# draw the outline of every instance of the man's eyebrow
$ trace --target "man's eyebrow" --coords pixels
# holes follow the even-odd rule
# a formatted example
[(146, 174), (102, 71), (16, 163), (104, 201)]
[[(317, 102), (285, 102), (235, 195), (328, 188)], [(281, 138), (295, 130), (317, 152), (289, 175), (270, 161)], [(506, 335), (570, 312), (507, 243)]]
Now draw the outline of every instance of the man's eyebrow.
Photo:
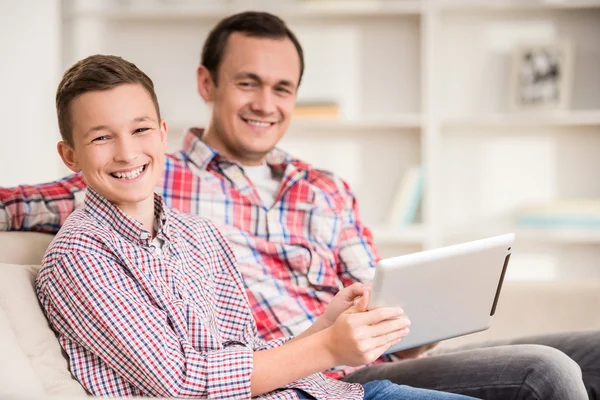
[[(263, 81), (257, 74), (249, 72), (241, 72), (234, 75), (234, 79), (250, 79), (260, 83), (261, 82)], [(278, 81), (276, 85), (280, 86), (284, 86), (290, 88), (290, 89), (294, 89), (296, 88), (296, 84), (291, 81), (285, 79), (283, 80)]]

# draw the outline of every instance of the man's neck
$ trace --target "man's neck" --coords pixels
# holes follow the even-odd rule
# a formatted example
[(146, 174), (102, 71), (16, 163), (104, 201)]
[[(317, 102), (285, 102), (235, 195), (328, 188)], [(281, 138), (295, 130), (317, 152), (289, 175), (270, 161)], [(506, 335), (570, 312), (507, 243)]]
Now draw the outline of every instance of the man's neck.
[(221, 155), (224, 156), (233, 161), (236, 161), (243, 165), (254, 166), (258, 166), (264, 163), (266, 158), (266, 154), (261, 158), (246, 157), (229, 150), (225, 144), (219, 139), (219, 135), (210, 124), (209, 126), (203, 133), (201, 139), (203, 142), (215, 150)]

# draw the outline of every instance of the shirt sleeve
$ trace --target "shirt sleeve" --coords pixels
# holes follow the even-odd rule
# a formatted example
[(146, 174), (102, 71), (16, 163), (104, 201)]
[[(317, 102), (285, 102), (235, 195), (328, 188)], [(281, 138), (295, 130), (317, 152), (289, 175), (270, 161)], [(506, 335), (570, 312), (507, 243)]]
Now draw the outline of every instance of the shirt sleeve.
[[(97, 255), (82, 252), (67, 254), (57, 259), (51, 272), (38, 281), (38, 294), (48, 316), (63, 342), (67, 339), (91, 352), (120, 376), (147, 396), (176, 397), (249, 398), (251, 394), (250, 380), (253, 368), (253, 350), (242, 343), (208, 351), (199, 351), (188, 342), (186, 332), (181, 332), (181, 319), (187, 318), (183, 310), (160, 303), (163, 296), (153, 297), (143, 290), (139, 282), (135, 282), (127, 271), (114, 263)], [(113, 384), (99, 382), (89, 370), (94, 365), (86, 367), (76, 376), (87, 390), (97, 395), (113, 395)]]
[(58, 231), (66, 219), (74, 210), (82, 205), (85, 192), (86, 185), (81, 174), (74, 174), (60, 180), (44, 184), (29, 186), (25, 185), (12, 188), (0, 188), (0, 231), (25, 230), (54, 233)]
[(378, 252), (374, 245), (371, 230), (360, 221), (358, 203), (349, 186), (346, 182), (340, 180), (339, 184), (341, 196), (344, 203), (344, 208), (342, 214), (342, 229), (340, 234), (339, 251), (337, 267), (337, 273), (344, 286), (348, 286), (355, 282), (369, 282), (373, 279), (374, 267), (379, 258)]

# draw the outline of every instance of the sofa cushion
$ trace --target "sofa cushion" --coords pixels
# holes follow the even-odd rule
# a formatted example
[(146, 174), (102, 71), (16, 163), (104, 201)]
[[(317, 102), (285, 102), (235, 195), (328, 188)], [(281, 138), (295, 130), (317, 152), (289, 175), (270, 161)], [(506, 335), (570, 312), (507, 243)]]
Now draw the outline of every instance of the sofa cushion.
[(30, 264), (41, 264), (42, 258), (54, 235), (32, 232), (0, 232), (0, 263), (29, 265)]
[[(85, 395), (86, 393), (82, 386), (73, 378), (68, 369), (68, 362), (54, 333), (50, 327), (40, 306), (34, 288), (34, 280), (40, 266), (34, 265), (0, 264), (0, 307), (12, 331), (14, 338), (27, 358), (40, 381), (46, 394), (67, 396), (72, 395)], [(0, 366), (2, 370), (1, 374), (9, 373), (8, 369), (13, 367), (12, 363), (3, 362)]]
[(2, 363), (0, 366), (0, 398), (9, 398), (19, 396), (25, 396), (34, 398), (42, 396), (44, 393), (42, 383), (33, 369), (31, 364), (28, 358), (22, 350), (13, 332), (13, 328), (4, 313), (0, 308), (0, 354), (2, 354)]

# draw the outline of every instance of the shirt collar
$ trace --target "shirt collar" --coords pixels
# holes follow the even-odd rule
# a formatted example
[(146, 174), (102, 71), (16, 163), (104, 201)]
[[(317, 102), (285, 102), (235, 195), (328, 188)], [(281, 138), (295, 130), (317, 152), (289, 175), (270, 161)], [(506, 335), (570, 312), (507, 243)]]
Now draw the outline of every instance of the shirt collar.
[[(152, 239), (151, 232), (143, 228), (143, 224), (125, 213), (105, 198), (97, 193), (92, 188), (88, 187), (84, 203), (84, 210), (96, 220), (100, 222), (130, 241), (145, 246), (150, 246)], [(159, 238), (164, 238), (164, 240), (170, 240), (169, 226), (168, 221), (168, 209), (165, 208), (162, 198), (154, 193), (154, 224)]]
[[(214, 149), (202, 141), (202, 136), (205, 130), (201, 128), (190, 128), (184, 137), (183, 152), (189, 160), (201, 169), (207, 169), (212, 161), (219, 162), (225, 162), (233, 164), (238, 164), (236, 161), (228, 159), (220, 154)], [(272, 168), (279, 171), (283, 175), (288, 165), (293, 164), (296, 169), (310, 171), (310, 165), (292, 157), (290, 154), (278, 148), (275, 148), (267, 154), (266, 159), (267, 164)]]

